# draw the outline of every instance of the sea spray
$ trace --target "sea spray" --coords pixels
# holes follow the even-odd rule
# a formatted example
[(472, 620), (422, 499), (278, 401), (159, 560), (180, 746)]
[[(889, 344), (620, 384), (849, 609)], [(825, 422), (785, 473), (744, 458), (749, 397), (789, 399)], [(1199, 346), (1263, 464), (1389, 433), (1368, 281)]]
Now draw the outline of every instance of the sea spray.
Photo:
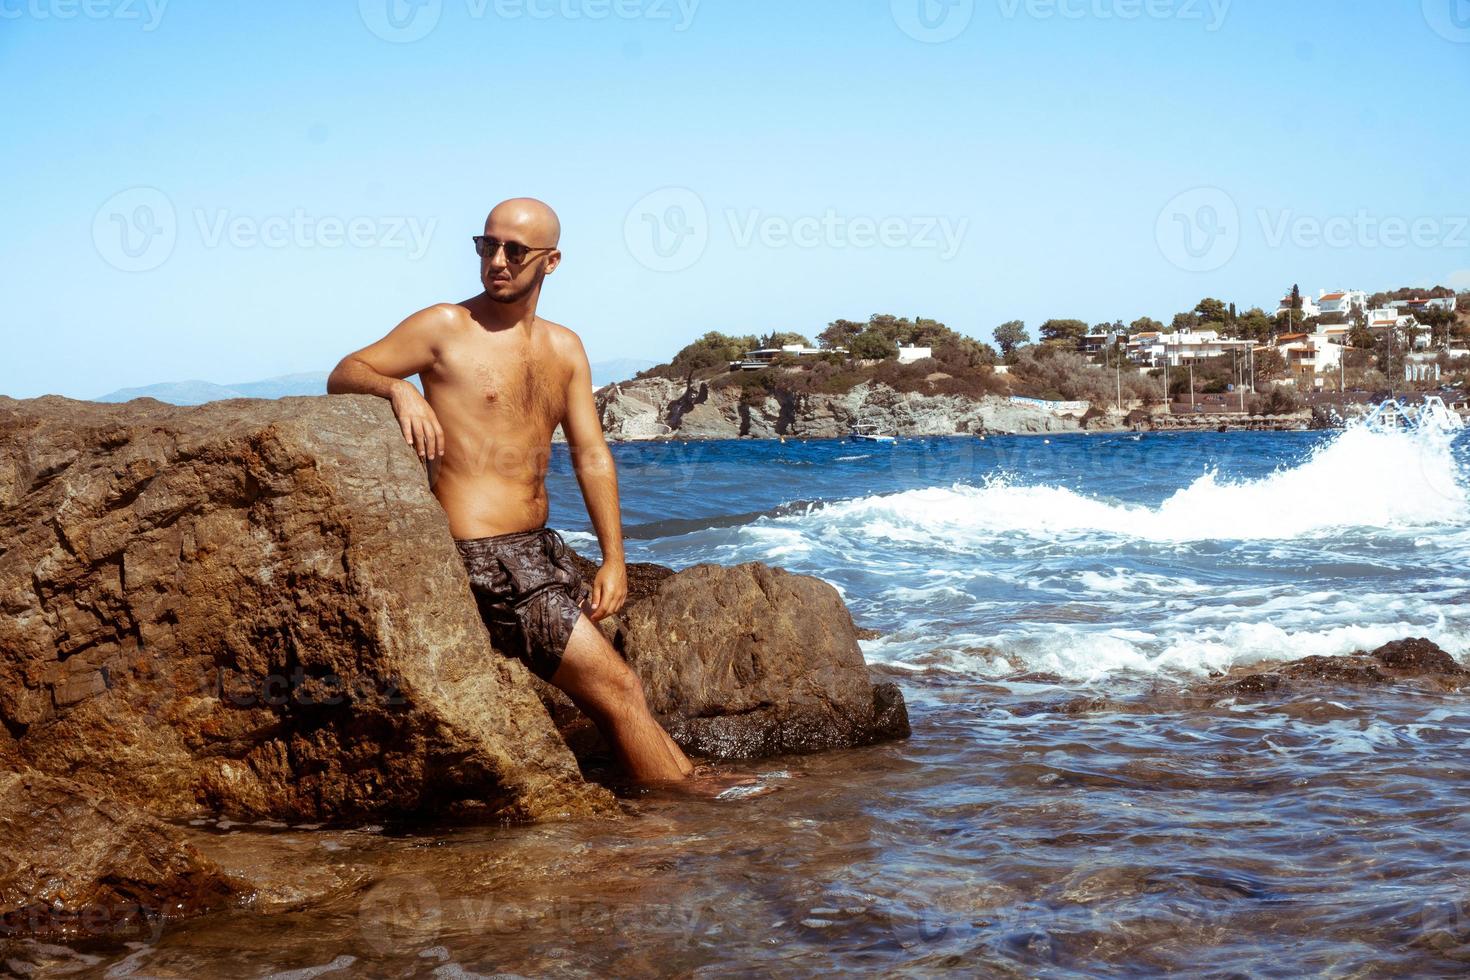
[[(1358, 425), (1328, 439), (1305, 455), (1252, 478), (1226, 478), (1215, 465), (1153, 506), (1106, 494), (1119, 484), (1105, 462), (1085, 490), (1027, 481), (1014, 470), (971, 482), (863, 496), (754, 521), (709, 541), (725, 560), (764, 560), (826, 578), (839, 586), (862, 622), (888, 627), (885, 638), (864, 645), (871, 660), (892, 666), (998, 678), (1039, 672), (1071, 681), (1098, 682), (1123, 675), (1200, 674), (1248, 664), (1347, 653), (1411, 635), (1424, 635), (1458, 656), (1470, 651), (1470, 578), (1446, 572), (1470, 559), (1470, 502), (1464, 465), (1456, 460), (1454, 432), (1377, 431)], [(1151, 451), (1167, 454), (1177, 444), (1160, 437)]]
[(814, 537), (858, 535), (896, 543), (925, 543), (944, 550), (961, 551), (982, 545), (999, 535), (1042, 537), (1100, 535), (1160, 542), (1281, 540), (1336, 531), (1426, 528), (1470, 522), (1470, 500), (1463, 466), (1452, 456), (1450, 436), (1438, 432), (1374, 431), (1357, 425), (1314, 450), (1306, 461), (1259, 479), (1227, 481), (1211, 469), (1155, 508), (1095, 498), (1064, 487), (1021, 484), (1014, 475), (993, 476), (981, 484), (926, 488), (837, 502), (801, 515), (768, 522), (772, 527), (795, 528)]

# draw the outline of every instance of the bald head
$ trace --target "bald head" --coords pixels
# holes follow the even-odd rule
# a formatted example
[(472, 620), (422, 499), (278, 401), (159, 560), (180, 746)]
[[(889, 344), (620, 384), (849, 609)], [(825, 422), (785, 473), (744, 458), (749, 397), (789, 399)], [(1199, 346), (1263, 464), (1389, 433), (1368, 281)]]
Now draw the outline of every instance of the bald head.
[(506, 241), (517, 241), (535, 248), (554, 248), (558, 246), (561, 232), (561, 224), (555, 211), (544, 202), (531, 198), (513, 198), (497, 205), (486, 219), (485, 234)]

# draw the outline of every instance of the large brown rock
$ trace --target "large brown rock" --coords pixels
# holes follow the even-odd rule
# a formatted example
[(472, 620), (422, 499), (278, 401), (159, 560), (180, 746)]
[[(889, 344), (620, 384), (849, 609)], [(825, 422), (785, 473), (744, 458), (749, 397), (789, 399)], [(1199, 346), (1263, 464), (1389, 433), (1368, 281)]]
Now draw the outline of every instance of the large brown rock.
[(0, 900), (0, 939), (18, 936), (93, 936), (130, 937), (155, 933), (165, 919), (195, 913), (231, 903), (244, 886), (183, 840), (181, 832), (132, 807), (113, 801), (95, 801), (93, 792), (78, 783), (30, 772), (0, 772)]
[[(654, 565), (640, 568), (625, 613), (605, 626), (615, 645), (642, 679), (652, 709), (685, 751), (720, 759), (751, 759), (864, 745), (906, 737), (911, 733), (901, 691), (892, 683), (873, 684), (858, 644), (858, 633), (836, 589), (821, 580), (754, 563), (733, 567), (702, 565), (676, 573), (656, 574)], [(570, 745), (584, 758), (604, 751), (593, 728), (568, 701), (547, 686), (541, 690)]]
[(28, 402), (0, 398), (0, 763), (63, 775), (172, 819), (205, 811), (290, 818), (335, 819), (465, 809), (500, 819), (529, 820), (612, 812), (611, 795), (586, 783), (537, 699), (524, 667), (492, 652), (441, 509), (429, 491), (421, 463), (397, 433), (388, 403), (368, 396), (229, 401), (180, 409), (148, 399), (108, 406), (50, 396)]

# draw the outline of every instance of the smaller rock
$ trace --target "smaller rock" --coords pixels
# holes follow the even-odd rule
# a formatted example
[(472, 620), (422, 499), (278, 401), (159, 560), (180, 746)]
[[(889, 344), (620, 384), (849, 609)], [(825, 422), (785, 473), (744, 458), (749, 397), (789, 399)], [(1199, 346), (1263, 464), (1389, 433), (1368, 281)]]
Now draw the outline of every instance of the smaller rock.
[[(626, 565), (628, 584), (628, 593), (625, 603), (625, 608), (631, 606), (656, 593), (660, 584), (665, 580), (675, 574), (674, 570), (665, 566), (648, 563), (630, 563)], [(581, 576), (590, 588), (600, 568), (597, 564), (568, 548), (568, 556)]]
[[(910, 727), (902, 693), (894, 683), (873, 684), (857, 641), (857, 630), (837, 591), (822, 580), (754, 563), (733, 567), (702, 565), (676, 573), (660, 566), (630, 566), (630, 600), (623, 614), (603, 622), (604, 631), (643, 681), (651, 709), (685, 751), (709, 758), (746, 760), (864, 745), (909, 737)], [(537, 687), (559, 731), (580, 761), (603, 756), (607, 751), (590, 722), (559, 691), (542, 683)]]
[(1222, 679), (1207, 686), (1207, 691), (1214, 697), (1285, 695), (1298, 688), (1312, 685), (1367, 686), (1402, 683), (1451, 692), (1463, 689), (1470, 672), (1434, 643), (1423, 637), (1389, 643), (1370, 653), (1361, 651), (1345, 656), (1311, 656), (1277, 666), (1269, 670), (1251, 669), (1233, 671)]
[(1434, 643), (1424, 638), (1411, 638), (1386, 644), (1373, 652), (1372, 656), (1390, 669), (1421, 674), (1441, 674), (1449, 676), (1470, 676), (1470, 672)]

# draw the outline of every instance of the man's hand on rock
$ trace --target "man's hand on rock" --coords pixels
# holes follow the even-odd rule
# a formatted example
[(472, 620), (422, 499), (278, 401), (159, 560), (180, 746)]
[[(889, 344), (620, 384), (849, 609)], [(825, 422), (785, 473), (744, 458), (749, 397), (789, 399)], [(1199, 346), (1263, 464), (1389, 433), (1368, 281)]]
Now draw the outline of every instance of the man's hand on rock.
[(414, 447), (421, 460), (432, 460), (443, 457), (445, 440), (444, 434), (434, 411), (421, 393), (409, 382), (405, 380), (392, 388), (391, 403), (406, 441)]
[(604, 562), (595, 578), (591, 599), (594, 608), (590, 617), (593, 622), (598, 622), (622, 610), (627, 596), (627, 576), (625, 563), (620, 560)]

